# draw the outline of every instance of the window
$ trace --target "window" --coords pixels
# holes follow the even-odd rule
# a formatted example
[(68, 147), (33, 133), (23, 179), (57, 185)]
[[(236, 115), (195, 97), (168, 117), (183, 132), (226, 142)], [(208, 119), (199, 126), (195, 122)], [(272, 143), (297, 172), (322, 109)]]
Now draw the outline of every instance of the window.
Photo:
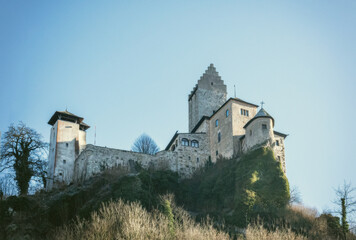
[(226, 113), (226, 117), (230, 116), (229, 115), (229, 110), (227, 108)]
[(218, 150), (216, 150), (216, 156), (218, 156)]
[(252, 130), (250, 130), (250, 136), (252, 136)]
[(221, 132), (219, 132), (218, 135), (218, 142), (222, 141), (221, 140)]
[(281, 160), (279, 155), (278, 157), (278, 161), (280, 161)]
[(188, 139), (184, 138), (182, 140), (182, 146), (189, 146), (189, 142)]
[(175, 150), (175, 146), (174, 143), (171, 149), (173, 152)]
[(198, 141), (194, 140), (192, 141), (191, 142), (191, 146), (197, 148), (199, 147), (199, 145)]
[(70, 144), (66, 143), (66, 147), (68, 147), (68, 145)]
[(65, 128), (72, 128), (72, 126), (65, 126)]
[(197, 157), (197, 159), (196, 160), (198, 164), (199, 162), (199, 157)]
[(188, 160), (191, 160), (191, 158), (192, 157), (188, 156)]
[(215, 126), (218, 127), (218, 118), (215, 122)]
[(276, 146), (279, 146), (279, 140), (276, 140)]
[(262, 124), (262, 130), (266, 130), (267, 129), (267, 125), (266, 124)]
[(211, 82), (211, 85), (213, 85), (213, 82)]
[(241, 115), (248, 116), (249, 116), (249, 111), (244, 109), (241, 109)]
[(63, 164), (66, 164), (66, 160), (63, 160)]

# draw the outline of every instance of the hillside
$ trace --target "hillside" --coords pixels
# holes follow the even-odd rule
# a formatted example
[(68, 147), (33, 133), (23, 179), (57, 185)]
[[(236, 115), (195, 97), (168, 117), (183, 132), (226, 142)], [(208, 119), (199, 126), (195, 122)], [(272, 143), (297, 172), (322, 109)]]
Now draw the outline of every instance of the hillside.
[[(82, 184), (71, 185), (51, 192), (40, 192), (33, 196), (19, 197), (10, 197), (0, 204), (0, 239), (20, 239), (26, 236), (30, 239), (47, 239), (52, 236), (55, 229), (66, 224), (73, 224), (72, 220), (78, 218), (93, 221), (93, 213), (103, 207), (103, 203), (113, 203), (121, 199), (121, 207), (125, 208), (125, 203), (138, 202), (137, 209), (142, 209), (144, 214), (155, 214), (157, 209), (163, 213), (167, 213), (165, 206), (162, 202), (162, 195), (169, 193), (174, 195), (177, 206), (182, 206), (200, 224), (208, 216), (213, 220), (212, 224), (219, 229), (228, 233), (232, 236), (236, 236), (251, 223), (261, 222), (266, 229), (274, 230), (278, 227), (287, 227), (299, 234), (317, 239), (326, 239), (318, 236), (336, 235), (340, 234), (339, 230), (338, 219), (326, 215), (321, 217), (288, 207), (289, 195), (289, 185), (279, 163), (274, 159), (273, 152), (267, 148), (260, 148), (237, 159), (226, 160), (221, 159), (215, 164), (211, 163), (200, 169), (196, 173), (191, 179), (180, 180), (176, 173), (164, 170), (156, 171), (143, 169), (136, 165), (137, 174), (128, 174), (120, 169), (108, 170), (102, 174), (94, 177)], [(196, 225), (196, 228), (209, 229), (209, 225)], [(320, 233), (320, 226), (322, 222), (324, 234)], [(161, 216), (178, 216), (168, 214)], [(221, 233), (213, 232), (217, 236)], [(173, 201), (168, 203), (174, 205)], [(332, 230), (329, 226), (333, 226)]]

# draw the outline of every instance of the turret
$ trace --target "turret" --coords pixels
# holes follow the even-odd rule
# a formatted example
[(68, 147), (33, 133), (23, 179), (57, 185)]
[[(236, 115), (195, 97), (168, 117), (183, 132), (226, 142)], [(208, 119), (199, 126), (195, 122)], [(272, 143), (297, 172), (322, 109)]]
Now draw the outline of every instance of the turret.
[(273, 117), (268, 114), (262, 107), (259, 112), (249, 121), (248, 121), (244, 127), (245, 131), (245, 137), (243, 147), (243, 151), (249, 150), (250, 149), (256, 146), (267, 143), (268, 141), (271, 145), (274, 141), (274, 130), (273, 132), (274, 125), (274, 121)]
[(49, 152), (48, 167), (48, 177), (47, 190), (51, 189), (55, 186), (62, 184), (68, 184), (72, 182), (73, 178), (75, 160), (80, 153), (86, 146), (86, 130), (90, 127), (83, 122), (84, 119), (71, 113), (67, 111), (56, 111), (50, 119), (48, 123), (51, 127)]

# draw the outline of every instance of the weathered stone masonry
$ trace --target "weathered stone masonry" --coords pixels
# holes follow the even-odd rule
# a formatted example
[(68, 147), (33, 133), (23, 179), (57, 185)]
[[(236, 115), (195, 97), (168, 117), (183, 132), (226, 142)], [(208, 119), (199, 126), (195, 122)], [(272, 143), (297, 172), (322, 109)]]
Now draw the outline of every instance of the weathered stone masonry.
[(86, 145), (86, 130), (90, 127), (84, 123), (82, 118), (66, 111), (55, 113), (48, 123), (53, 126), (51, 130), (48, 174), (49, 178), (47, 190), (59, 185), (84, 181), (97, 174), (101, 173), (104, 169), (108, 169), (120, 167), (129, 171), (133, 171), (135, 162), (146, 168), (169, 169), (176, 172), (182, 177), (190, 177), (195, 170), (209, 161), (215, 162), (219, 157), (232, 158), (257, 147), (268, 146), (273, 149), (276, 159), (281, 163), (282, 169), (286, 172), (284, 141), (287, 135), (274, 130), (274, 119), (262, 108), (258, 111), (259, 106), (236, 98), (225, 99), (227, 95), (226, 86), (213, 65), (211, 64), (197, 83), (188, 97), (189, 115), (189, 133), (175, 133), (165, 150), (152, 155), (91, 145)]

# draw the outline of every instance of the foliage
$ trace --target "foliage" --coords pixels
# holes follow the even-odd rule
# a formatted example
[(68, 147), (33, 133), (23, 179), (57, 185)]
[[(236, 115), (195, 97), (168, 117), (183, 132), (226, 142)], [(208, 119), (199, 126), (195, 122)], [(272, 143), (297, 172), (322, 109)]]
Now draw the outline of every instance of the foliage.
[(6, 169), (14, 169), (15, 173), (15, 178), (20, 194), (25, 195), (28, 193), (29, 183), (32, 177), (43, 172), (37, 170), (43, 165), (43, 157), (44, 151), (47, 147), (47, 144), (42, 141), (42, 137), (34, 130), (26, 126), (24, 123), (20, 122), (17, 126), (10, 125), (8, 131), (4, 133), (1, 143), (1, 160), (0, 173)]
[(155, 154), (159, 151), (159, 149), (157, 145), (153, 139), (149, 136), (146, 134), (142, 134), (141, 136), (136, 139), (132, 147), (132, 151), (137, 152), (154, 155)]

